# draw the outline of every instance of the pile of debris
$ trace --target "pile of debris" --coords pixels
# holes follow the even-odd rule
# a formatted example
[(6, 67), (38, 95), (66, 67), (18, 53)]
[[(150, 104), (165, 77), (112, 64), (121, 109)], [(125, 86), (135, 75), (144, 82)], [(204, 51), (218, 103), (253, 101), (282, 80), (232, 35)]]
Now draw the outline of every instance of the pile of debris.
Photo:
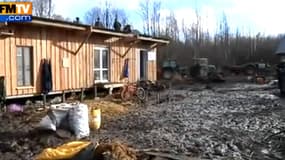
[[(63, 104), (53, 105), (48, 109), (38, 108), (38, 106), (32, 105), (26, 105), (12, 104), (7, 106), (7, 112), (0, 112), (0, 148), (1, 158), (8, 160), (31, 159), (38, 154), (44, 149), (48, 147), (55, 147), (62, 144), (80, 139), (93, 140), (93, 137), (97, 135), (91, 130), (85, 128), (90, 126), (88, 117), (90, 118), (86, 110), (87, 105), (75, 103), (73, 104)], [(102, 110), (104, 120), (108, 121), (112, 117), (116, 117), (115, 113), (122, 114), (128, 110), (120, 105), (114, 103), (101, 101), (102, 102), (95, 102), (87, 101), (88, 108), (98, 108)], [(84, 115), (83, 117), (79, 115), (82, 111), (82, 109), (85, 109)], [(85, 119), (84, 123), (78, 123), (80, 119)], [(82, 107), (72, 107), (72, 105), (77, 105)], [(81, 125), (76, 127), (74, 124)]]

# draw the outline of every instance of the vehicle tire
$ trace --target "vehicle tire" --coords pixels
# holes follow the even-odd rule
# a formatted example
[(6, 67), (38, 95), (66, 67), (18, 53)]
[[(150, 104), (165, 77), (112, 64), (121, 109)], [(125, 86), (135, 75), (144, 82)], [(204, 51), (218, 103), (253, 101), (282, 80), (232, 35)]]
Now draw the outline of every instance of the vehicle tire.
[(256, 71), (254, 66), (247, 66), (245, 69), (245, 74), (248, 75), (254, 75)]
[(136, 91), (136, 94), (139, 99), (143, 101), (144, 100), (146, 99), (146, 94), (145, 90), (141, 87), (138, 87)]
[(163, 79), (170, 80), (173, 76), (173, 72), (172, 72), (169, 70), (165, 70), (163, 73)]
[(259, 84), (265, 84), (266, 78), (262, 76), (258, 76), (257, 78), (256, 76), (256, 83)]

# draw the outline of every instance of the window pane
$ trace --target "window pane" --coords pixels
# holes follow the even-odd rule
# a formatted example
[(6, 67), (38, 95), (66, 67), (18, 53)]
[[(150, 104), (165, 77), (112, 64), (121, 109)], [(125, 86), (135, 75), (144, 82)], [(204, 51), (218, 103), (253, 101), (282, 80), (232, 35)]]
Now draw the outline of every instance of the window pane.
[(23, 74), (23, 59), (22, 55), (23, 56), (22, 52), (22, 48), (19, 48), (18, 46), (17, 51), (17, 85), (20, 86), (24, 85)]
[(27, 47), (25, 47), (24, 50), (24, 85), (32, 85), (32, 73), (31, 58), (32, 58), (31, 53), (31, 49)]
[(108, 71), (103, 71), (103, 80), (108, 80)]
[(94, 67), (96, 68), (100, 68), (100, 50), (95, 49), (94, 60)]
[(108, 50), (103, 50), (102, 54), (102, 58), (103, 66), (102, 64), (103, 68), (108, 68)]
[(100, 71), (94, 71), (94, 76), (95, 80), (100, 80)]

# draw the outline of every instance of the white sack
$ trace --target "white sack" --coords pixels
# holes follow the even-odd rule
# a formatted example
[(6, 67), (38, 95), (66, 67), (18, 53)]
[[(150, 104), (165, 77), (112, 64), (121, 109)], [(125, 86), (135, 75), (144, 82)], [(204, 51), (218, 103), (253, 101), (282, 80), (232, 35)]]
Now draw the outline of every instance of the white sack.
[(82, 104), (80, 103), (78, 104), (74, 104), (72, 109), (70, 109), (69, 116), (70, 119), (69, 120), (70, 126), (76, 136), (77, 139), (80, 139), (89, 136), (90, 132), (89, 123), (89, 118), (88, 120), (89, 115), (88, 111), (88, 107), (86, 104)]

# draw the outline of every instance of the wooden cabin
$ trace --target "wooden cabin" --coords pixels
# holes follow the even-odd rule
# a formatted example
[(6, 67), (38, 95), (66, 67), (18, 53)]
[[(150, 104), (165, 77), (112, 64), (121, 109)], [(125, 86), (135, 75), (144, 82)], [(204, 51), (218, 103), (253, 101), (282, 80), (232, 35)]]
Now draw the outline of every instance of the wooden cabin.
[(157, 69), (156, 58), (157, 47), (165, 45), (170, 41), (164, 39), (144, 36), (131, 33), (118, 32), (116, 31), (96, 28), (86, 25), (42, 18), (34, 17), (32, 22), (20, 23), (9, 23), (1, 24), (0, 29), (0, 75), (5, 82), (4, 88), (7, 99), (12, 98), (33, 96), (42, 93), (41, 88), (41, 62), (44, 58), (50, 60), (52, 73), (52, 91), (48, 94), (59, 93), (66, 91), (71, 91), (80, 90), (83, 88), (91, 88), (96, 84), (123, 84), (122, 73), (126, 57), (129, 59), (129, 72), (128, 81), (133, 82), (143, 79), (155, 81)]

